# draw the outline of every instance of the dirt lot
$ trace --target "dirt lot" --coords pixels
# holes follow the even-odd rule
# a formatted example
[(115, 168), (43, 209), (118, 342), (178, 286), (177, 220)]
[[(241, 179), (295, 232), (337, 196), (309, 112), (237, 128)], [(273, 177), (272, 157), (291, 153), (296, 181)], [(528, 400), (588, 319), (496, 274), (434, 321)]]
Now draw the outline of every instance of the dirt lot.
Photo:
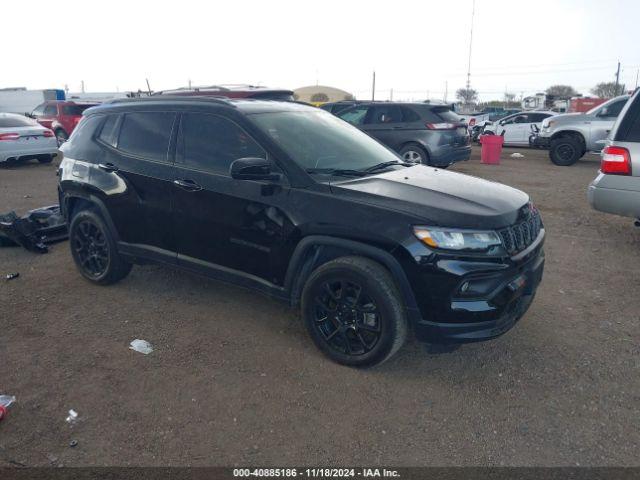
[[(18, 248), (0, 248), (0, 274), (20, 272), (19, 279), (0, 282), (0, 393), (12, 393), (19, 399), (0, 426), (0, 466), (19, 465), (354, 465), (640, 465), (640, 321), (639, 275), (640, 231), (627, 219), (596, 213), (587, 205), (585, 189), (597, 170), (598, 158), (592, 156), (569, 168), (554, 167), (543, 152), (520, 149), (526, 158), (512, 159), (506, 149), (500, 166), (480, 165), (477, 150), (470, 162), (455, 166), (454, 170), (496, 180), (528, 191), (542, 212), (548, 233), (546, 273), (533, 306), (517, 326), (502, 338), (442, 353), (412, 341), (395, 358), (377, 369), (358, 371), (330, 363), (314, 348), (295, 312), (271, 300), (195, 276), (155, 266), (137, 267), (124, 282), (110, 287), (95, 287), (81, 279), (72, 263), (67, 243), (56, 244), (48, 255), (37, 255)], [(14, 209), (19, 212), (56, 202), (54, 166), (34, 164), (0, 170), (0, 212)], [(156, 349), (148, 357), (127, 348), (134, 338), (148, 339)], [(74, 427), (64, 422), (69, 408), (78, 411), (81, 419)]]

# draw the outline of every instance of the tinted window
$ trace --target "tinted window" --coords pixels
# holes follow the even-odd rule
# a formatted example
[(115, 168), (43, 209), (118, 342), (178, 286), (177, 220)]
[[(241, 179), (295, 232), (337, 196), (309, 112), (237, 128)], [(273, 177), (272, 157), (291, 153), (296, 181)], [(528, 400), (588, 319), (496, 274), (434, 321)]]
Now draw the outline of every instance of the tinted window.
[(82, 113), (87, 109), (94, 105), (63, 105), (62, 108), (62, 112), (64, 115), (77, 116), (82, 115)]
[[(638, 105), (639, 101), (636, 99), (636, 105), (634, 105), (625, 113), (624, 123), (628, 125), (628, 129), (622, 136), (621, 140), (625, 141), (636, 142), (640, 142), (640, 105)], [(632, 120), (633, 115), (636, 117)], [(640, 96), (636, 97), (640, 99)]]
[(117, 125), (118, 115), (109, 115), (104, 123), (99, 136), (100, 140), (107, 144), (116, 147), (117, 133), (116, 129)]
[(420, 117), (416, 112), (411, 109), (407, 107), (401, 107), (402, 115), (404, 123), (405, 122), (411, 122), (420, 121)]
[(363, 122), (368, 109), (366, 105), (361, 107), (355, 107), (351, 109), (345, 111), (339, 114), (338, 117), (354, 125), (361, 125)]
[(37, 125), (34, 122), (26, 117), (15, 115), (0, 115), (0, 128), (20, 127), (31, 126)]
[(195, 168), (216, 173), (228, 173), (231, 163), (239, 158), (254, 157), (266, 158), (266, 154), (262, 148), (237, 125), (226, 118), (211, 114), (190, 113), (183, 115), (181, 125), (181, 145), (185, 165)]
[(57, 107), (54, 103), (53, 105), (47, 105), (44, 109), (44, 116), (56, 116), (57, 114)]
[(371, 108), (364, 123), (368, 124), (385, 124), (398, 123), (402, 122), (402, 117), (400, 108), (395, 105), (378, 105)]
[(168, 112), (146, 112), (142, 113), (130, 113), (125, 115), (120, 132), (118, 143), (118, 149), (126, 152), (154, 160), (163, 161), (167, 161), (167, 155), (170, 137), (175, 114)]
[(550, 115), (549, 114), (539, 113), (531, 113), (533, 114), (529, 114), (529, 121), (532, 123), (537, 123), (542, 122), (546, 117), (547, 119)]

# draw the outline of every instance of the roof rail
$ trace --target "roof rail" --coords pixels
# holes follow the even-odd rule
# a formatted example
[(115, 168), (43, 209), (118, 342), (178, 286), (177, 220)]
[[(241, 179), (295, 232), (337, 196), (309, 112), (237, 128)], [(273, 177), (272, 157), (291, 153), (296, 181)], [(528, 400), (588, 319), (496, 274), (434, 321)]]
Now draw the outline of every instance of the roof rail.
[(232, 99), (222, 96), (213, 96), (209, 95), (205, 96), (196, 96), (163, 95), (159, 96), (152, 96), (133, 98), (121, 98), (113, 99), (103, 102), (103, 105), (134, 104), (133, 103), (161, 102), (172, 101), (188, 103), (196, 103), (198, 102), (213, 103), (234, 107)]

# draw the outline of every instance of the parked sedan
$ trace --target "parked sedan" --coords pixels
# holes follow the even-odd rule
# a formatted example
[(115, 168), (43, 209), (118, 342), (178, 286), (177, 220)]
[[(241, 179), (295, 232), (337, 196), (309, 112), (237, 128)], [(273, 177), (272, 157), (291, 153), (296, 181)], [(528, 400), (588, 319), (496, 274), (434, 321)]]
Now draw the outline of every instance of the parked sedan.
[(376, 102), (364, 102), (338, 113), (338, 117), (352, 124), (400, 155), (406, 162), (441, 167), (446, 167), (455, 162), (469, 159), (471, 152), (470, 139), (466, 123), (447, 105), (420, 103)]
[(503, 118), (494, 124), (485, 126), (483, 134), (503, 135), (505, 145), (523, 146), (529, 146), (529, 138), (532, 133), (532, 125), (540, 129), (543, 120), (558, 114), (551, 111), (529, 111), (527, 112), (520, 112)]
[(58, 145), (54, 133), (49, 129), (43, 127), (34, 121), (21, 115), (6, 113), (0, 113), (0, 163), (19, 161), (32, 159), (36, 159), (43, 163), (49, 163), (56, 156)]
[(633, 218), (640, 219), (640, 89), (633, 96), (625, 105), (614, 125), (606, 145), (601, 154), (601, 163), (600, 172), (588, 188), (588, 196), (591, 206), (595, 209), (600, 211)]

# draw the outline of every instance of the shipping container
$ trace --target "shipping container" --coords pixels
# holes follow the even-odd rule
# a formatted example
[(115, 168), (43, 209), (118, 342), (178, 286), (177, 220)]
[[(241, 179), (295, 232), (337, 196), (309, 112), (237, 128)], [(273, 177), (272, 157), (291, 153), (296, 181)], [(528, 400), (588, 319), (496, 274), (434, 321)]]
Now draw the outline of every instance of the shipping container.
[(8, 88), (4, 89), (0, 89), (0, 112), (9, 113), (25, 114), (30, 113), (39, 105), (45, 101), (54, 100), (66, 100), (65, 91), (60, 89), (28, 90), (25, 88)]

